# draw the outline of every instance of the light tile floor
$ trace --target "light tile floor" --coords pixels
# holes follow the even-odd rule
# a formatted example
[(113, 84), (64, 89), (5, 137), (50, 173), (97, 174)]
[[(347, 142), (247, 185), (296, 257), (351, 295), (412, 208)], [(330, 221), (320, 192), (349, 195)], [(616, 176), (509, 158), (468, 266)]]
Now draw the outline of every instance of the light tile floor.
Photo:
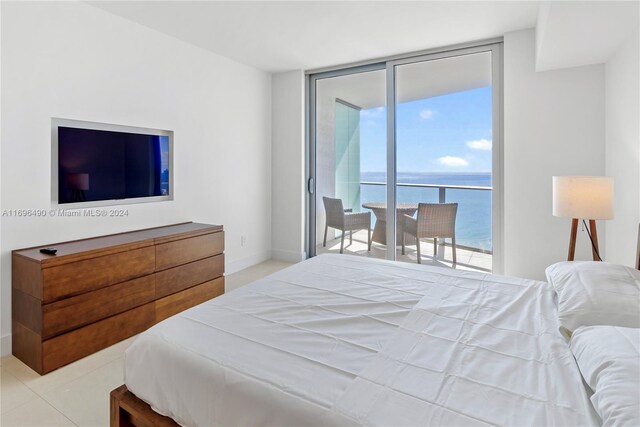
[[(0, 427), (70, 426), (89, 426), (93, 427), (109, 425), (109, 392), (123, 383), (123, 374), (124, 352), (134, 338), (130, 338), (106, 349), (43, 376), (39, 375), (13, 356), (8, 356), (0, 359)], [(285, 262), (271, 260), (227, 276), (225, 280), (226, 290), (229, 291), (291, 265)]]
[[(458, 247), (456, 252), (457, 260), (456, 269), (477, 271), (484, 272), (491, 272), (492, 268), (492, 254), (484, 253), (469, 250)], [(373, 243), (371, 251), (367, 251), (367, 230), (355, 232), (353, 235), (353, 243), (350, 244), (348, 235), (346, 235), (344, 244), (343, 253), (383, 259), (386, 259), (386, 245)], [(422, 264), (439, 266), (454, 267), (452, 261), (452, 247), (438, 244), (438, 251), (435, 257), (433, 255), (433, 242), (429, 239), (424, 239), (421, 244), (421, 252)], [(396, 255), (396, 259), (403, 262), (416, 263), (417, 259), (416, 245), (406, 246), (405, 255), (402, 255), (399, 246)], [(328, 253), (339, 253), (340, 245), (340, 239), (336, 238), (327, 241), (326, 247), (323, 247), (321, 240), (316, 248), (317, 254)], [(446, 242), (450, 242), (449, 238)]]

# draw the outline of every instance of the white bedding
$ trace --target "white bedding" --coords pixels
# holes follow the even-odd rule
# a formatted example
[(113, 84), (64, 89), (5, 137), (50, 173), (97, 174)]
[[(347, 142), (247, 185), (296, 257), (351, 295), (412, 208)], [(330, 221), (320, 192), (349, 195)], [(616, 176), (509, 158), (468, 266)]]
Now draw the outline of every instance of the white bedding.
[(609, 326), (582, 326), (572, 334), (570, 346), (585, 381), (595, 393), (590, 397), (596, 411), (602, 419), (605, 426), (640, 426), (640, 329)]
[(281, 426), (328, 425), (547, 425), (579, 426), (599, 424), (583, 385), (578, 368), (565, 340), (559, 335), (553, 288), (542, 282), (340, 255), (321, 255), (169, 318), (139, 336), (125, 354), (125, 383), (130, 390), (160, 413), (170, 416), (183, 425), (274, 425)]

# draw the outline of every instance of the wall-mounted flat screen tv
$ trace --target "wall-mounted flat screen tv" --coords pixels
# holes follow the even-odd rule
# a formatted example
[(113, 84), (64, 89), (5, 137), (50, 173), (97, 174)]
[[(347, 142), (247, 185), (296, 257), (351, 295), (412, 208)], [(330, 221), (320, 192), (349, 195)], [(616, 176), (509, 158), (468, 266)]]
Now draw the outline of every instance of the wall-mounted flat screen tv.
[(54, 127), (57, 156), (57, 203), (61, 205), (80, 204), (84, 206), (99, 205), (172, 199), (171, 167), (172, 163), (172, 132), (79, 122), (69, 124), (60, 122)]

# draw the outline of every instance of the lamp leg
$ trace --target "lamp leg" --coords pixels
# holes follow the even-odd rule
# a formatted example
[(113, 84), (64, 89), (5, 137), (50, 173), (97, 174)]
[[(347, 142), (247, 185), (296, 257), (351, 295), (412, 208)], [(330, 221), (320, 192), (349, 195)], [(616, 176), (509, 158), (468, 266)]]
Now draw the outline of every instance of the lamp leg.
[(591, 237), (593, 242), (592, 251), (593, 260), (598, 262), (599, 258), (599, 248), (597, 235), (596, 222), (595, 220), (589, 220), (589, 225)]
[(568, 257), (568, 261), (573, 261), (575, 256), (575, 252), (577, 233), (578, 224), (578, 220), (577, 218), (573, 218), (572, 220), (569, 246)]

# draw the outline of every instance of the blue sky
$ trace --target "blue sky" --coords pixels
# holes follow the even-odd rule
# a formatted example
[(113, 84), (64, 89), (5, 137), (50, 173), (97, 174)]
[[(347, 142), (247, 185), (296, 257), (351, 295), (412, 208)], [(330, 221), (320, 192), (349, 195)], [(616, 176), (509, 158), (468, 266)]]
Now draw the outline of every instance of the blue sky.
[[(491, 172), (492, 113), (491, 102), (491, 86), (482, 88), (399, 104), (397, 108), (397, 172)], [(360, 130), (361, 156), (361, 172), (386, 171), (386, 107), (361, 111)]]

